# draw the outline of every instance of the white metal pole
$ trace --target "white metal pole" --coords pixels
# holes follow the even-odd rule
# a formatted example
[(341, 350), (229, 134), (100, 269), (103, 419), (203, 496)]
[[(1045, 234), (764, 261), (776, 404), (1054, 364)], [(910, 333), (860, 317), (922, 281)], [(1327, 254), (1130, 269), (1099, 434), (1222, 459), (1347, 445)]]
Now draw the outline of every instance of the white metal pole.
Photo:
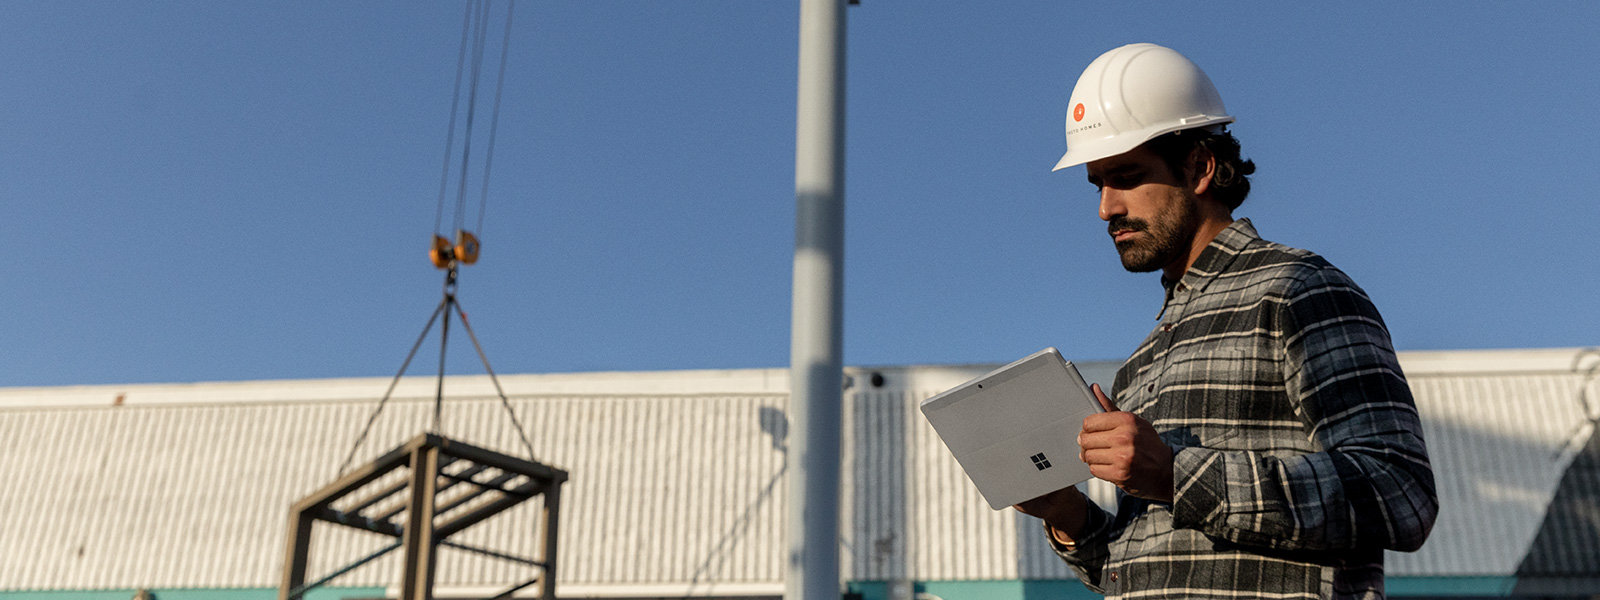
[(841, 589), (838, 540), (842, 386), (843, 196), (844, 178), (845, 0), (801, 0), (796, 153), (796, 241), (792, 292), (790, 438), (788, 449), (787, 534), (789, 547), (785, 600), (839, 600)]

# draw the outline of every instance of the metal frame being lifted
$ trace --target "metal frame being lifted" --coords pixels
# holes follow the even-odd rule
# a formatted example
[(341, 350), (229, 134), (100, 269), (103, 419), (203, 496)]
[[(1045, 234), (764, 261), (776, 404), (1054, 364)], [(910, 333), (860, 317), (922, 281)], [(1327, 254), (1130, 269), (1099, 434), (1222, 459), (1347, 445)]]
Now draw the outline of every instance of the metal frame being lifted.
[[(444, 546), (539, 568), (539, 576), (493, 596), (499, 600), (536, 584), (541, 588), (540, 599), (555, 599), (555, 568), (561, 485), (569, 478), (565, 470), (495, 452), (425, 432), (297, 502), (291, 510), (279, 600), (292, 600), (398, 548), (404, 548), (400, 600), (431, 600), (437, 548)], [(498, 550), (451, 542), (448, 538), (528, 500), (543, 496), (535, 558), (526, 558)], [(393, 537), (396, 542), (308, 584), (306, 580), (312, 529), (317, 520)]]
[[(493, 597), (504, 598), (539, 583), (543, 600), (555, 599), (555, 566), (561, 485), (569, 478), (566, 471), (533, 461), (535, 452), (455, 296), (458, 267), (477, 263), (480, 247), (476, 235), (464, 229), (467, 182), (478, 83), (487, 36), (490, 2), (481, 0), (465, 3), (456, 80), (429, 262), (446, 273), (442, 299), (340, 467), (337, 480), (296, 503), (291, 509), (279, 600), (294, 600), (401, 547), (404, 553), (400, 600), (430, 600), (440, 545), (538, 568), (538, 576)], [(446, 360), (452, 312), (466, 331), (529, 458), (525, 460), (442, 437), (442, 418)], [(442, 315), (443, 319), (432, 428), (352, 472), (345, 474), (430, 330)], [(449, 537), (536, 497), (543, 497), (533, 558), (450, 541)], [(308, 584), (307, 579), (312, 529), (317, 520), (387, 536), (395, 541)], [(455, 215), (455, 244), (441, 234), (463, 78), (470, 54), (470, 74)], [(478, 231), (482, 228), (497, 127), (515, 0), (507, 2), (505, 25), (478, 212)]]

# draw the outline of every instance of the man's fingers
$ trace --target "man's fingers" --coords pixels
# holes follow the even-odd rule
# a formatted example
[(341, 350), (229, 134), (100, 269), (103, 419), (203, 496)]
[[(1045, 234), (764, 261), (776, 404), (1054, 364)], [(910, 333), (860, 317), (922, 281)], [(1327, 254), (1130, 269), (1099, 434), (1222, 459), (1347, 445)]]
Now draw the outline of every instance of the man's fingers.
[(1096, 465), (1111, 465), (1127, 463), (1126, 454), (1110, 448), (1098, 448), (1081, 451), (1080, 456), (1086, 464), (1092, 467)]
[(1039, 512), (1046, 506), (1036, 498), (1013, 505), (1013, 508), (1025, 514), (1037, 517)]
[(1130, 472), (1127, 467), (1108, 464), (1095, 464), (1090, 466), (1091, 475), (1094, 477), (1121, 487), (1129, 483), (1130, 476)]
[(1091, 388), (1103, 408), (1109, 412), (1115, 412), (1119, 411), (1113, 400), (1105, 394), (1100, 386), (1096, 383), (1091, 385)]
[(1116, 441), (1107, 435), (1086, 432), (1079, 434), (1077, 442), (1081, 450), (1087, 450), (1112, 447)]
[(1056, 516), (1063, 512), (1071, 512), (1081, 510), (1083, 500), (1081, 494), (1075, 488), (1069, 487), (1013, 505), (1015, 509), (1025, 514), (1043, 519)]
[(1129, 413), (1119, 412), (1108, 412), (1088, 416), (1083, 420), (1082, 431), (1086, 433), (1092, 433), (1108, 431), (1122, 427), (1136, 426), (1136, 418)]

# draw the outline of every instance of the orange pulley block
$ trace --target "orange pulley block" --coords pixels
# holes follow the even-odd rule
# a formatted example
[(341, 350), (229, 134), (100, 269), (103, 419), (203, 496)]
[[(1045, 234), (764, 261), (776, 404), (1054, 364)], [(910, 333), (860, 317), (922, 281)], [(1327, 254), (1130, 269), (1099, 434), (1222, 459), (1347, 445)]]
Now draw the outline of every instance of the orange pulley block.
[(448, 240), (438, 235), (434, 235), (431, 247), (429, 251), (429, 256), (432, 263), (439, 269), (449, 269), (456, 260), (454, 251)]
[(463, 264), (470, 265), (477, 262), (480, 250), (480, 243), (477, 237), (469, 231), (463, 230), (458, 230), (456, 244), (454, 247), (455, 258)]

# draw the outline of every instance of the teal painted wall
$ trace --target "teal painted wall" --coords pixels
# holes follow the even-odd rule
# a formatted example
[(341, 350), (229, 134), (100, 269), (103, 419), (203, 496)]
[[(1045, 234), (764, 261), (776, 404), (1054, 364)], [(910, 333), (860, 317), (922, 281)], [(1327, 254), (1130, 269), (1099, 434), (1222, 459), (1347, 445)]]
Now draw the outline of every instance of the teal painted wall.
[(1517, 578), (1510, 576), (1501, 577), (1389, 577), (1386, 581), (1386, 591), (1389, 596), (1397, 597), (1414, 596), (1508, 597), (1516, 584)]

